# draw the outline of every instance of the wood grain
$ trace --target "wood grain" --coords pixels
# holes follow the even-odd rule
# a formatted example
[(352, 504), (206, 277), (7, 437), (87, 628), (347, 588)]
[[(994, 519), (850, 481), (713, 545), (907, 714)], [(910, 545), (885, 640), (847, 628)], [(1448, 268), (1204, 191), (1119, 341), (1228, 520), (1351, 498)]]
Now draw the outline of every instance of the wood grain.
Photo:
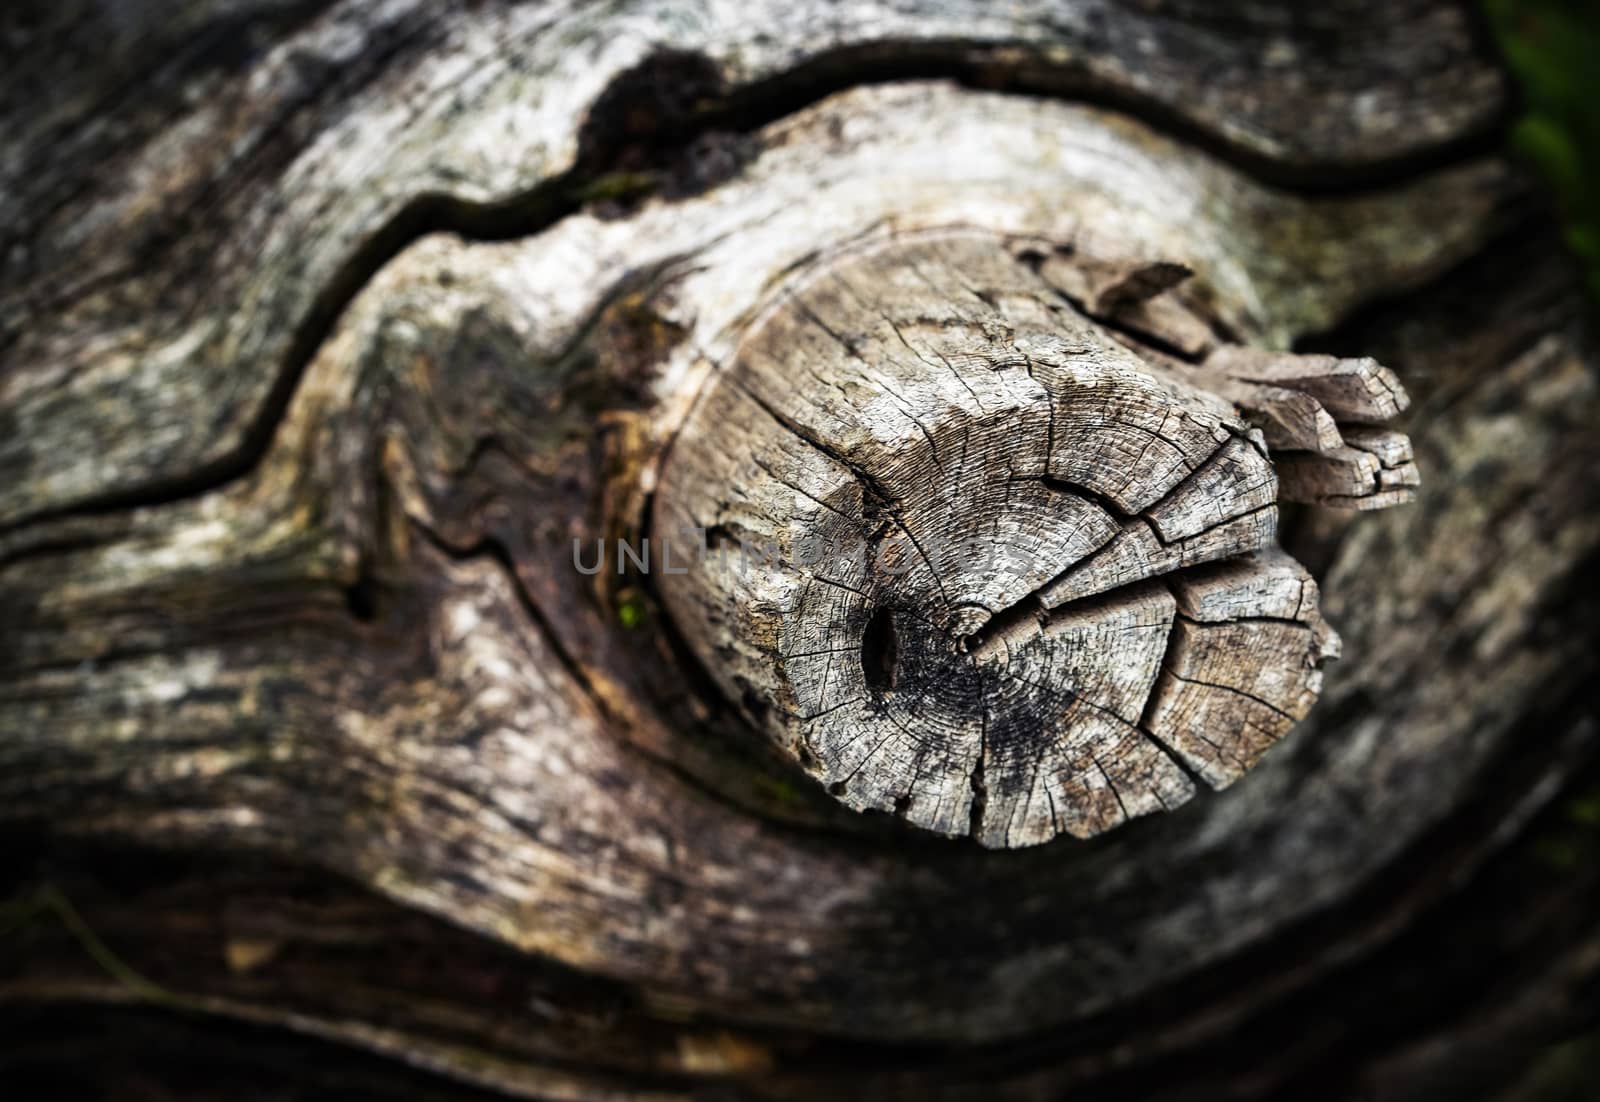
[[(1501, 1042), (1531, 1018), (1453, 962), (1496, 960), (1565, 992), (1585, 983), (1582, 872), (1541, 879), (1535, 824), (1560, 815), (1593, 732), (1595, 497), (1595, 356), (1574, 277), (1515, 171), (1483, 146), (1504, 106), (1502, 80), (1455, 4), (1216, 5), (789, 5), (750, 25), (735, 5), (428, 6), (396, 3), (113, 6), (67, 3), (20, 14), (3, 97), (0, 284), (0, 807), (25, 952), (0, 956), (7, 1021), (33, 1021), (43, 1005), (115, 1004), (168, 1038), (196, 1014), (319, 1037), (526, 1098), (728, 1094), (777, 1097), (1335, 1096), (1352, 1081), (1426, 1093), (1440, 991)], [(1357, 519), (1309, 504), (1279, 531), (1345, 642), (1315, 709), (1232, 786), (1097, 836), (1004, 853), (844, 809), (758, 734), (760, 718), (681, 637), (651, 576), (576, 571), (572, 542), (643, 538), (686, 424), (778, 289), (825, 253), (954, 229), (1003, 241), (1019, 295), (971, 311), (1024, 310), (1047, 284), (1076, 337), (1103, 331), (1094, 356), (1190, 380), (1265, 439), (1280, 482), (1318, 500), (1416, 495), (1412, 505)], [(1183, 639), (1183, 669), (1242, 698), (1265, 731), (1297, 711), (1311, 680), (1214, 678), (1213, 654), (1327, 646), (1270, 555), (1240, 589), (1210, 589), (1215, 556), (1250, 533), (1185, 526), (1185, 510), (1114, 533), (1082, 576), (1044, 579), (1056, 632), (1001, 622), (984, 652), (997, 663), (1014, 629), (1045, 678), (1086, 666), (1107, 626)], [(1306, 391), (1206, 370), (1215, 348), (1244, 345), (1278, 357), (1309, 342), (1336, 362), (1375, 356), (1413, 397), (1393, 429), (1334, 414)], [(1269, 741), (1260, 731), (1219, 753), (1198, 737), (1207, 705), (1176, 680), (1158, 700), (1174, 763), (1225, 784)], [(183, 999), (181, 1010), (104, 972), (38, 895), (52, 885), (135, 972)], [(976, 403), (942, 364), (917, 376), (943, 460)], [(1097, 480), (1093, 505), (1144, 500), (1091, 450), (1045, 477)], [(1089, 257), (1124, 275), (1169, 262), (1194, 274), (1162, 290), (1123, 278), (1071, 285)], [(995, 829), (1045, 830), (1031, 786)], [(1107, 674), (1096, 683), (1120, 721), (1140, 686)], [(877, 396), (910, 455), (933, 445)], [(1100, 794), (1076, 822), (1119, 815)], [(201, 48), (243, 28), (247, 50)], [(830, 472), (796, 436), (794, 461)], [(303, 901), (287, 919), (261, 898)]]

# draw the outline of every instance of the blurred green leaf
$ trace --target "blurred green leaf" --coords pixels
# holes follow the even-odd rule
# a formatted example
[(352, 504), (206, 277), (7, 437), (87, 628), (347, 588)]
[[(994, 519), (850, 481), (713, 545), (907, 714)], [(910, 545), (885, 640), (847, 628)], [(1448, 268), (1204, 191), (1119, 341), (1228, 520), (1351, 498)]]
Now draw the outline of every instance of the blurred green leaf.
[(1513, 147), (1534, 163), (1563, 198), (1579, 195), (1583, 181), (1583, 163), (1571, 130), (1549, 115), (1529, 114), (1517, 123), (1512, 134)]
[(627, 630), (633, 630), (641, 626), (647, 618), (647, 610), (643, 602), (636, 597), (630, 595), (622, 598), (617, 607), (618, 618), (622, 627)]
[(1512, 146), (1549, 182), (1559, 201), (1569, 244), (1587, 264), (1592, 289), (1600, 298), (1600, 4), (1592, 0), (1484, 0), (1484, 11), (1522, 91), (1526, 113), (1512, 131)]

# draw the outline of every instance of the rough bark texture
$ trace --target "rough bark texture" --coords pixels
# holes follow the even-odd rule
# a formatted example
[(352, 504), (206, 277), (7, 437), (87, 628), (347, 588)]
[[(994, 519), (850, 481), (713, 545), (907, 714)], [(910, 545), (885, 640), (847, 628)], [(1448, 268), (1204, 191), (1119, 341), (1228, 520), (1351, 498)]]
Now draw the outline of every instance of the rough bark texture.
[[(185, 1061), (240, 1098), (351, 1089), (467, 1098), (470, 1086), (535, 1098), (726, 1097), (1412, 1097), (1494, 1081), (1531, 1044), (1590, 1013), (1597, 965), (1592, 810), (1600, 402), (1579, 284), (1517, 173), (1489, 150), (1505, 108), (1503, 80), (1451, 3), (1220, 4), (728, 5), (659, 0), (596, 6), (372, 3), (63, 4), (8, 13), (0, 200), (0, 807), (9, 835), (0, 1000), (10, 1037), (0, 1067), (26, 1085), (63, 1075), (61, 1049), (183, 1097)], [(827, 252), (952, 230), (1030, 254), (1014, 271), (1063, 295), (1055, 316), (1164, 372), (1190, 372), (1263, 434), (1286, 501), (1411, 505), (1359, 517), (1309, 504), (1286, 516), (1279, 542), (1311, 571), (1344, 645), (1316, 708), (1239, 782), (1100, 836), (1001, 853), (844, 808), (780, 750), (653, 574), (576, 571), (572, 544), (648, 535), (702, 401), (718, 402), (764, 300)], [(1173, 575), (1169, 609), (1199, 669), (1229, 565)], [(1388, 379), (1365, 356), (1391, 369), (1414, 400), (1394, 431), (1371, 428)], [(1177, 751), (1199, 706), (1157, 691)], [(1292, 349), (1320, 354), (1321, 391), (1297, 387)], [(1214, 784), (1236, 770), (1191, 746), (1193, 772)], [(432, 1073), (422, 1082), (353, 1050)]]

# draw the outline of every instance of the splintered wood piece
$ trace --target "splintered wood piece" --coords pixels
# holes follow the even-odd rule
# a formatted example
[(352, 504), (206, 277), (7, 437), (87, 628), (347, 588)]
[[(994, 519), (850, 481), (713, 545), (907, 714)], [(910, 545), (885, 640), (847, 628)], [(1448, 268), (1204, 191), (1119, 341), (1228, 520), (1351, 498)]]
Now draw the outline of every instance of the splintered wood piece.
[(1343, 429), (1344, 441), (1352, 448), (1369, 453), (1379, 460), (1382, 470), (1380, 481), (1385, 486), (1416, 486), (1420, 484), (1415, 465), (1413, 448), (1409, 436), (1403, 433), (1370, 426), (1348, 426)]
[(1225, 345), (1214, 350), (1204, 363), (1205, 370), (1246, 382), (1271, 385), (1312, 395), (1338, 422), (1350, 421), (1368, 423), (1385, 421), (1408, 408), (1409, 398), (1392, 371), (1368, 357), (1341, 358), (1325, 355), (1300, 355), (1238, 345)]
[(1272, 450), (1283, 500), (1349, 509), (1374, 510), (1413, 501), (1420, 479), (1412, 457), (1410, 441), (1404, 434), (1371, 425), (1403, 411), (1410, 401), (1393, 373), (1372, 359), (1292, 354), (1231, 345), (1216, 349), (1192, 374), (1196, 382), (1237, 405), (1260, 429)]
[[(993, 236), (955, 232), (884, 239), (814, 261), (759, 313), (684, 425), (662, 470), (651, 525), (655, 540), (704, 547), (693, 569), (659, 577), (660, 594), (687, 642), (747, 718), (846, 805), (994, 847), (1032, 846), (1064, 833), (1084, 838), (1190, 798), (1194, 786), (1179, 762), (1202, 733), (1252, 761), (1316, 695), (1307, 659), (1316, 592), (1278, 556), (1242, 560), (1227, 573), (1174, 588), (1191, 568), (1271, 548), (1275, 536), (1277, 480), (1262, 440), (1227, 403), (1166, 366), (1148, 363), (1077, 310)], [(1168, 688), (1170, 745), (1144, 722), (1161, 685), (1178, 675), (1241, 687), (1230, 697), (1200, 701), (1180, 685)], [(1292, 627), (1244, 621), (1273, 607)]]
[(1177, 285), (1192, 275), (1192, 271), (1184, 265), (1163, 261), (1154, 262), (1092, 263), (1088, 268), (1091, 310), (1098, 314), (1112, 314), (1124, 307), (1144, 302)]
[(1273, 456), (1280, 480), (1280, 496), (1285, 500), (1364, 510), (1385, 508), (1413, 500), (1421, 479), (1414, 463), (1409, 439), (1405, 434), (1361, 426), (1345, 430), (1346, 446), (1325, 454), (1285, 452)]
[(1114, 259), (1086, 255), (1076, 251), (1058, 250), (1050, 252), (1036, 263), (1040, 276), (1092, 318), (1111, 322), (1173, 348), (1184, 355), (1198, 359), (1217, 344), (1210, 325), (1169, 292), (1193, 274), (1187, 266), (1165, 261)]
[(1338, 638), (1317, 613), (1317, 587), (1305, 569), (1280, 550), (1272, 549), (1174, 576), (1170, 583), (1176, 596), (1177, 617), (1163, 669), (1145, 714), (1145, 730), (1213, 787), (1222, 788), (1238, 779), (1311, 708), (1322, 686), (1321, 664), (1339, 654)]
[(1282, 387), (1247, 382), (1220, 375), (1206, 375), (1203, 385), (1236, 404), (1262, 432), (1267, 444), (1274, 452), (1282, 450), (1304, 450), (1318, 452), (1333, 452), (1344, 445), (1344, 439), (1334, 418), (1319, 401), (1310, 394)]

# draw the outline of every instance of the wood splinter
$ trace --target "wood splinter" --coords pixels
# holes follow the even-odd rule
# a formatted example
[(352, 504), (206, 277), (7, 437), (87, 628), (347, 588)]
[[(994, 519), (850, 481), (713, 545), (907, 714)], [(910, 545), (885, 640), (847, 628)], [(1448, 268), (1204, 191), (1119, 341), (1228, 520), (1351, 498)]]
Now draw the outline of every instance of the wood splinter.
[(1300, 355), (1229, 345), (1214, 350), (1200, 367), (1203, 385), (1233, 401), (1262, 428), (1277, 467), (1282, 500), (1353, 509), (1377, 509), (1411, 501), (1420, 482), (1407, 435), (1376, 427), (1407, 409), (1409, 398), (1393, 373), (1370, 358), (1339, 358), (1323, 355)]
[[(1165, 261), (1105, 257), (1076, 247), (1039, 252), (1030, 248), (1036, 270), (1048, 283), (1092, 318), (1116, 327), (1119, 337), (1156, 366), (1177, 372), (1234, 404), (1262, 432), (1278, 467), (1280, 499), (1344, 509), (1372, 510), (1410, 502), (1420, 482), (1407, 435), (1375, 427), (1406, 410), (1410, 400), (1395, 375), (1373, 359), (1294, 354), (1219, 342), (1211, 324), (1172, 292), (1194, 274), (1185, 266)], [(1183, 359), (1143, 344), (1152, 340)]]
[[(1207, 383), (1240, 362), (1284, 392), (1307, 394), (1332, 416), (1357, 411), (1344, 366), (1308, 381), (1289, 370), (1305, 358), (1211, 356), (1205, 369), (1172, 369), (1143, 358), (1076, 307), (1058, 287), (1064, 276), (1016, 260), (998, 238), (956, 233), (887, 241), (818, 263), (747, 329), (732, 361), (710, 382), (663, 469), (652, 524), (657, 540), (704, 546), (701, 562), (658, 580), (663, 598), (692, 649), (752, 721), (847, 806), (890, 813), (941, 835), (969, 835), (987, 847), (1027, 847), (1065, 833), (1084, 838), (1191, 798), (1197, 779), (1219, 788), (1238, 778), (1310, 710), (1338, 641), (1318, 615), (1316, 582), (1275, 544), (1279, 479), (1262, 434)], [(1389, 474), (1406, 468), (1392, 434), (1348, 432), (1314, 470), (1362, 455)], [(1349, 483), (1302, 472), (1296, 459), (1284, 479), (1308, 493), (1340, 498)]]

